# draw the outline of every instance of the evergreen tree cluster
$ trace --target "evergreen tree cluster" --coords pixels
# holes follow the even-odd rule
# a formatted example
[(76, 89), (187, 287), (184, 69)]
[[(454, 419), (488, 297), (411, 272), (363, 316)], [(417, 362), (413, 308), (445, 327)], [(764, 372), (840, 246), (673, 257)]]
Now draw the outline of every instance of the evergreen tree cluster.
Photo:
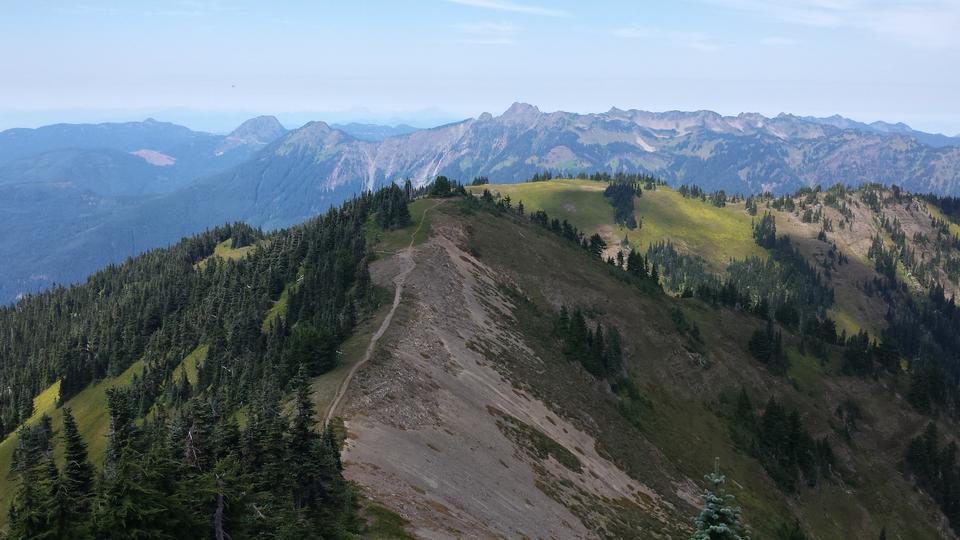
[(649, 403), (642, 397), (639, 389), (627, 373), (624, 362), (624, 353), (619, 332), (614, 326), (604, 326), (599, 322), (591, 328), (582, 309), (569, 310), (563, 305), (554, 324), (554, 336), (564, 357), (569, 361), (578, 363), (595, 378), (606, 381), (617, 398), (618, 412), (635, 425), (639, 426), (643, 412)]
[(11, 538), (83, 539), (88, 538), (337, 538), (360, 531), (355, 493), (342, 477), (338, 440), (329, 425), (321, 433), (316, 430), (305, 369), (292, 382), (295, 394), (292, 419), (283, 417), (280, 389), (267, 380), (251, 403), (248, 426), (243, 429), (214, 396), (194, 397), (175, 412), (161, 408), (138, 424), (133, 392), (121, 388), (109, 391), (110, 434), (103, 472), (96, 476), (72, 415), (65, 409), (62, 434), (65, 462), (61, 471), (52, 458), (56, 440), (48, 420), (21, 430), (17, 467), (18, 489), (9, 513)]
[[(363, 226), (370, 213), (393, 215), (388, 226), (399, 226), (407, 212), (403, 191), (393, 186), (376, 194), (365, 194), (304, 224), (266, 236), (242, 224), (224, 226), (184, 240), (173, 247), (149, 252), (96, 273), (83, 285), (55, 289), (26, 298), (0, 310), (0, 436), (10, 432), (32, 413), (32, 398), (56, 380), (60, 380), (60, 401), (64, 402), (95, 380), (121, 373), (135, 361), (142, 360), (144, 368), (133, 383), (141, 413), (147, 411), (163, 391), (180, 395), (179, 400), (207, 390), (218, 392), (233, 406), (242, 402), (271, 369), (284, 386), (304, 364), (313, 376), (334, 366), (338, 344), (351, 332), (359, 313), (369, 308), (372, 300), (367, 264), (370, 257), (364, 242)], [(175, 367), (200, 344), (209, 344), (209, 352), (194, 388), (168, 383)], [(228, 261), (211, 256), (217, 244), (232, 237), (259, 238), (256, 249), (240, 260)], [(287, 311), (266, 329), (262, 328), (265, 314), (285, 288), (287, 292)]]
[(810, 264), (792, 244), (788, 237), (783, 236), (776, 243), (767, 260), (752, 256), (740, 261), (733, 261), (727, 266), (728, 281), (742, 294), (760, 304), (766, 304), (767, 311), (757, 309), (758, 313), (775, 317), (778, 322), (786, 327), (799, 330), (804, 322), (815, 318), (823, 320), (834, 301), (834, 291), (826, 283), (818, 269)]
[(765, 212), (763, 216), (758, 220), (754, 220), (752, 225), (753, 229), (753, 237), (756, 243), (760, 246), (771, 250), (775, 247), (777, 240), (776, 226), (774, 216), (769, 212)]
[(931, 422), (926, 427), (922, 434), (911, 440), (906, 452), (905, 463), (917, 486), (929, 494), (938, 504), (948, 519), (954, 532), (960, 533), (960, 471), (957, 460), (958, 447), (954, 440), (941, 447), (937, 426)]
[(667, 185), (664, 181), (658, 177), (643, 173), (637, 173), (617, 172), (613, 173), (607, 172), (598, 172), (590, 173), (583, 171), (576, 172), (565, 170), (557, 170), (553, 171), (547, 170), (547, 171), (535, 173), (527, 182), (538, 182), (549, 181), (555, 179), (569, 179), (588, 180), (596, 182), (613, 183), (624, 183), (641, 185), (646, 189), (654, 190), (658, 186)]
[(427, 194), (431, 197), (447, 197), (455, 194), (461, 186), (454, 181), (452, 181), (445, 176), (437, 176), (433, 182), (428, 187)]
[(377, 224), (381, 229), (388, 230), (403, 228), (409, 225), (411, 218), (408, 207), (408, 196), (403, 189), (395, 184), (391, 185), (378, 191), (374, 196), (374, 200), (372, 204), (378, 209), (375, 215)]
[(634, 212), (634, 198), (642, 196), (642, 189), (638, 183), (618, 182), (610, 182), (604, 191), (604, 196), (610, 203), (614, 210), (614, 219), (617, 224), (632, 230), (637, 228), (637, 222)]
[(552, 220), (544, 210), (538, 210), (529, 214), (531, 222), (540, 226), (552, 232), (558, 236), (568, 241), (576, 244), (596, 257), (599, 257), (606, 245), (599, 235), (595, 235), (588, 237), (565, 219), (561, 220), (554, 218)]
[(737, 446), (759, 461), (770, 476), (785, 493), (797, 493), (804, 483), (811, 487), (815, 486), (820, 478), (830, 478), (834, 475), (835, 460), (831, 445), (826, 438), (815, 440), (805, 429), (797, 411), (788, 409), (774, 398), (770, 398), (759, 416), (746, 390), (741, 390), (736, 400), (729, 422), (731, 436)]
[(923, 196), (923, 199), (929, 203), (937, 207), (948, 219), (954, 223), (960, 223), (960, 197), (946, 196), (939, 196), (932, 194)]
[(748, 350), (755, 359), (767, 365), (768, 369), (775, 374), (785, 374), (789, 366), (782, 344), (782, 334), (779, 329), (775, 329), (772, 321), (768, 319), (765, 328), (756, 330), (752, 335), (748, 343)]
[(748, 349), (754, 358), (764, 363), (775, 373), (785, 373), (788, 366), (782, 343), (782, 332), (773, 326), (773, 320), (786, 328), (797, 331), (801, 339), (800, 345), (803, 352), (809, 351), (823, 358), (827, 355), (826, 346), (838, 344), (835, 322), (826, 315), (826, 311), (833, 301), (833, 291), (823, 281), (820, 275), (790, 243), (788, 238), (782, 237), (774, 245), (769, 260), (754, 257), (728, 263), (726, 279), (709, 272), (702, 258), (681, 253), (669, 242), (654, 243), (648, 248), (647, 259), (662, 269), (663, 283), (669, 289), (677, 291), (681, 297), (695, 297), (716, 306), (720, 305), (743, 310), (768, 321), (766, 328), (756, 331), (748, 343)]
[(891, 283), (896, 283), (897, 278), (896, 273), (898, 256), (898, 252), (895, 248), (887, 249), (879, 235), (875, 235), (872, 239), (871, 245), (868, 251), (868, 258), (874, 261), (876, 272), (887, 279)]
[(820, 274), (791, 243), (788, 237), (782, 236), (774, 243), (770, 257), (766, 260), (755, 257), (732, 261), (728, 264), (725, 279), (710, 273), (701, 257), (681, 253), (668, 241), (651, 244), (647, 252), (647, 260), (660, 267), (665, 287), (679, 292), (681, 296), (694, 296), (712, 304), (740, 308), (764, 318), (774, 317), (780, 324), (791, 329), (804, 330), (812, 321), (827, 321), (826, 310), (833, 304), (833, 291), (825, 283)]
[(899, 288), (891, 289), (876, 283), (879, 292), (885, 296), (888, 304), (893, 306), (886, 315), (887, 327), (882, 333), (880, 342), (869, 349), (873, 352), (866, 361), (868, 367), (860, 371), (877, 373), (883, 367), (893, 372), (900, 372), (900, 359), (906, 359), (911, 378), (908, 400), (920, 413), (935, 414), (939, 411), (954, 415), (960, 411), (960, 312), (953, 298), (946, 298), (942, 286), (934, 285), (923, 298), (908, 293)]
[(579, 363), (596, 378), (617, 381), (624, 373), (620, 334), (615, 327), (605, 327), (598, 322), (593, 329), (589, 328), (582, 310), (576, 308), (571, 312), (567, 310), (566, 306), (562, 306), (558, 318), (555, 323), (555, 334), (561, 342), (561, 349), (568, 360)]
[[(337, 366), (339, 345), (351, 333), (359, 315), (375, 306), (367, 266), (370, 255), (364, 241), (364, 225), (370, 216), (391, 216), (381, 223), (386, 227), (403, 226), (408, 190), (393, 186), (374, 194), (366, 193), (300, 226), (267, 235), (240, 224), (219, 227), (166, 249), (153, 251), (101, 271), (81, 285), (47, 291), (0, 310), (0, 435), (11, 431), (32, 413), (32, 395), (59, 378), (62, 404), (96, 379), (119, 373), (139, 359), (144, 367), (127, 386), (108, 390), (110, 435), (102, 470), (96, 475), (70, 410), (64, 410), (62, 436), (65, 462), (61, 472), (52, 458), (57, 438), (49, 417), (18, 429), (18, 444), (10, 473), (17, 479), (17, 493), (10, 513), (11, 533), (15, 538), (199, 538), (334, 538), (357, 529), (355, 496), (340, 474), (339, 445), (329, 425), (317, 432), (307, 379)], [(237, 245), (257, 245), (245, 257), (230, 261), (211, 256), (218, 243), (237, 237)], [(172, 376), (185, 357), (205, 344), (207, 353), (193, 379)], [(264, 317), (283, 292), (287, 308), (267, 325)], [(292, 422), (283, 415), (285, 396), (295, 394)]]
[[(678, 189), (678, 193), (685, 198), (695, 199), (699, 199), (704, 202), (709, 202), (714, 206), (721, 208), (725, 207), (728, 202), (734, 203), (743, 200), (742, 196), (736, 194), (729, 198), (724, 190), (720, 190), (710, 193), (708, 193), (697, 185), (691, 185), (683, 184)], [(752, 197), (748, 197), (746, 204), (747, 209), (749, 212), (752, 204), (753, 210), (752, 214), (755, 214), (756, 203)]]

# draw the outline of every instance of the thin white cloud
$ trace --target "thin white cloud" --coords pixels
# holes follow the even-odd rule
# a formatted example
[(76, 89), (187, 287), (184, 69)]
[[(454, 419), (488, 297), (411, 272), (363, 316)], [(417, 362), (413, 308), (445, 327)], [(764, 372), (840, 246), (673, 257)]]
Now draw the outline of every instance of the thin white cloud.
[(553, 17), (570, 17), (569, 13), (565, 11), (534, 5), (516, 3), (510, 0), (445, 0), (449, 2), (461, 5), (506, 12)]
[(612, 33), (618, 37), (629, 39), (642, 39), (659, 41), (681, 46), (703, 52), (714, 52), (720, 49), (719, 45), (709, 36), (701, 33), (693, 32), (685, 32), (664, 30), (641, 26), (630, 26), (614, 29)]
[(911, 3), (893, 0), (695, 0), (702, 3), (753, 13), (791, 23), (821, 28), (848, 28), (865, 30), (919, 47), (939, 49), (960, 49), (960, 3), (956, 0), (918, 0)]
[(453, 28), (460, 37), (458, 41), (462, 43), (486, 45), (512, 45), (518, 30), (514, 24), (506, 22), (474, 22), (457, 25)]

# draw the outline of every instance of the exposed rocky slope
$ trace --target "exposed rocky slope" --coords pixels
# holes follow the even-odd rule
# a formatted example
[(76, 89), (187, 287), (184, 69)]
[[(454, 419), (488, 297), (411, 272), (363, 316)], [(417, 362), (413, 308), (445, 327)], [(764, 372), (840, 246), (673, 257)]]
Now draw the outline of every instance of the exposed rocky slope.
[[(348, 392), (343, 414), (346, 424), (345, 475), (363, 486), (364, 494), (404, 515), (417, 537), (573, 537), (680, 538), (687, 535), (701, 488), (701, 474), (712, 467), (714, 455), (735, 481), (734, 490), (755, 533), (766, 537), (796, 516), (811, 538), (874, 538), (885, 526), (888, 539), (953, 537), (933, 503), (910, 485), (898, 468), (907, 440), (926, 424), (887, 384), (834, 376), (810, 357), (798, 357), (790, 378), (775, 377), (746, 354), (745, 341), (760, 322), (744, 314), (642, 292), (615, 278), (609, 269), (546, 232), (482, 213), (465, 216), (449, 203), (436, 209), (431, 239), (416, 248), (400, 308), (371, 361), (360, 369)], [(831, 439), (842, 472), (796, 495), (783, 495), (756, 460), (735, 449), (720, 403), (743, 386), (759, 404), (772, 396), (800, 410), (802, 421), (815, 436)], [(623, 336), (628, 369), (648, 403), (639, 425), (626, 421), (607, 385), (564, 359), (549, 332), (560, 305), (584, 307), (593, 319), (618, 328)], [(869, 412), (852, 442), (842, 441), (834, 411), (842, 401), (853, 399)], [(707, 347), (699, 351), (675, 330), (670, 313), (676, 305), (699, 323)], [(373, 280), (387, 287), (402, 265), (387, 257), (372, 267)]]
[(357, 140), (322, 123), (312, 123), (294, 131), (264, 156), (288, 172), (284, 182), (333, 189), (350, 183), (357, 189), (410, 179), (420, 186), (440, 174), (465, 180), (482, 174), (500, 182), (520, 181), (541, 170), (649, 172), (674, 183), (695, 183), (707, 188), (747, 193), (762, 191), (791, 192), (800, 187), (841, 182), (855, 185), (866, 182), (896, 183), (916, 192), (952, 193), (960, 180), (960, 143), (947, 137), (930, 147), (930, 135), (887, 124), (865, 125), (840, 118), (812, 119), (783, 114), (773, 118), (747, 112), (731, 118), (710, 111), (657, 113), (614, 109), (601, 114), (544, 113), (532, 105), (517, 103), (497, 118), (487, 113), (473, 119), (375, 142)]

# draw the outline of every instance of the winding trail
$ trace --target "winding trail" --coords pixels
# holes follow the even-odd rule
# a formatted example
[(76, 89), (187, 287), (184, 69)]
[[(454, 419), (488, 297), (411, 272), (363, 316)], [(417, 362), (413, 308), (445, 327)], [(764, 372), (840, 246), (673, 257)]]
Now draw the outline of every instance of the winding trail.
[(371, 339), (362, 359), (355, 364), (338, 386), (334, 397), (327, 411), (323, 424), (325, 425), (330, 422), (339, 406), (347, 390), (352, 379), (358, 370), (362, 366), (370, 359), (377, 343), (389, 327), (396, 310), (400, 303), (406, 278), (416, 265), (413, 259), (412, 252), (413, 244), (417, 235), (425, 223), (427, 212), (442, 204), (442, 200), (423, 210), (420, 222), (417, 228), (411, 235), (410, 241), (407, 247), (397, 252), (402, 268), (399, 274), (394, 277), (395, 293), (391, 309)]

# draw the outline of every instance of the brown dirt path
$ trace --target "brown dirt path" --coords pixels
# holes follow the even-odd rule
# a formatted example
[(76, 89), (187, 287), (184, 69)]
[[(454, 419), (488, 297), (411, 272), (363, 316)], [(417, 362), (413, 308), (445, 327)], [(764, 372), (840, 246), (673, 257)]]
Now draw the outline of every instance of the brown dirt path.
[(397, 308), (401, 302), (405, 282), (407, 277), (416, 265), (412, 256), (412, 250), (415, 237), (423, 226), (427, 212), (443, 203), (443, 201), (438, 201), (437, 203), (425, 209), (421, 217), (420, 223), (416, 230), (411, 234), (410, 242), (407, 247), (397, 253), (401, 266), (401, 270), (394, 279), (395, 291), (392, 307), (371, 339), (362, 359), (354, 365), (338, 386), (335, 396), (331, 402), (324, 419), (324, 425), (328, 424), (338, 409), (351, 381), (358, 370), (362, 366), (369, 360), (379, 340), (389, 327)]

